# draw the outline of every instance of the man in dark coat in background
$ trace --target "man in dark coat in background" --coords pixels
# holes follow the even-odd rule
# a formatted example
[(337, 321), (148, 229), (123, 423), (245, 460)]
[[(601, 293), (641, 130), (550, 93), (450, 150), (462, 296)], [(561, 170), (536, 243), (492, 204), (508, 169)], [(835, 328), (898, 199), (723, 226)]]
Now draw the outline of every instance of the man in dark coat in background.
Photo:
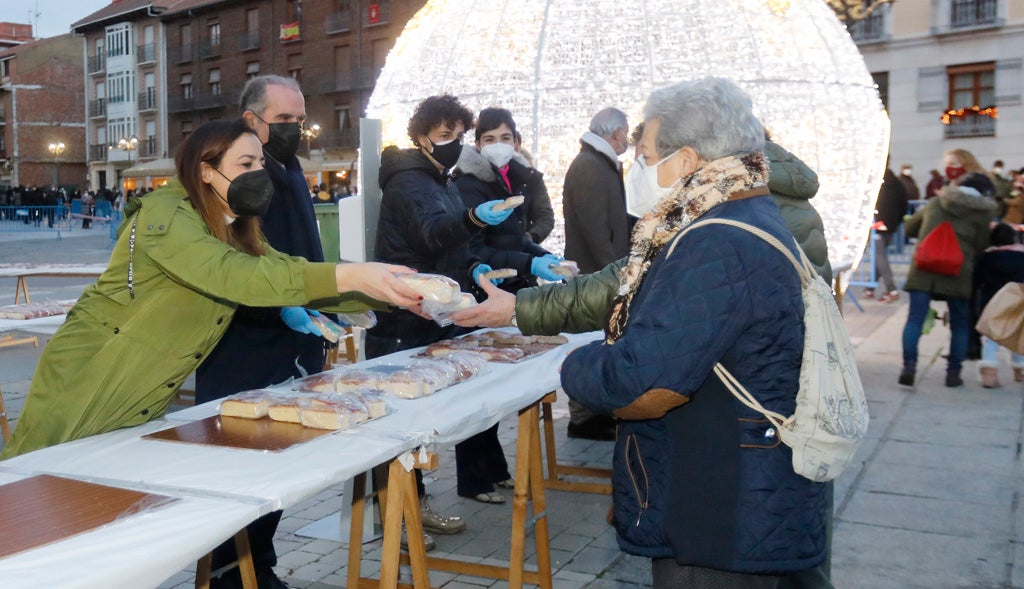
[[(264, 144), (265, 164), (276, 191), (261, 220), (262, 230), (270, 245), (279, 251), (315, 262), (325, 262), (315, 215), (306, 180), (296, 154), (306, 116), (304, 98), (295, 79), (269, 75), (252, 78), (243, 89), (240, 102), (242, 116)], [(240, 306), (223, 338), (196, 372), (196, 403), (203, 403), (242, 391), (270, 386), (291, 378), (322, 371), (325, 359), (324, 341), (315, 329), (305, 309), (298, 307), (276, 308), (253, 308)], [(260, 518), (248, 526), (259, 589), (287, 587), (272, 570), (278, 560), (272, 541), (282, 512), (277, 511)], [(214, 550), (213, 570), (226, 565), (235, 559), (234, 543), (230, 540)], [(242, 587), (236, 568), (211, 581), (211, 588)]]
[(875, 226), (876, 238), (873, 244), (877, 277), (882, 288), (878, 298), (879, 302), (888, 303), (898, 300), (899, 295), (888, 259), (888, 249), (903, 222), (904, 217), (907, 213), (908, 199), (903, 183), (890, 168), (886, 169), (875, 207)]
[[(617, 158), (628, 148), (630, 130), (625, 112), (609, 106), (598, 112), (590, 122), (589, 131), (582, 136), (580, 151), (566, 172), (563, 190), (563, 214), (565, 221), (565, 258), (577, 262), (581, 273), (594, 273), (629, 254), (630, 227), (625, 204), (625, 193), (621, 164)], [(570, 421), (568, 432), (570, 437), (600, 440), (615, 440), (615, 423), (613, 417), (595, 414), (570, 399)]]

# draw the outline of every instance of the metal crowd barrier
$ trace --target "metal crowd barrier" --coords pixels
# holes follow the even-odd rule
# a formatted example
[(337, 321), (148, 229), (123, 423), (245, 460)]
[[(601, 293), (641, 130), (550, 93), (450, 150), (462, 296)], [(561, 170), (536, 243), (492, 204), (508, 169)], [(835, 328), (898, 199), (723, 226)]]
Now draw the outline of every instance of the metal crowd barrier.
[(70, 231), (72, 227), (72, 220), (69, 207), (65, 205), (47, 206), (0, 206), (0, 233), (27, 232), (55, 232), (60, 240), (62, 231)]

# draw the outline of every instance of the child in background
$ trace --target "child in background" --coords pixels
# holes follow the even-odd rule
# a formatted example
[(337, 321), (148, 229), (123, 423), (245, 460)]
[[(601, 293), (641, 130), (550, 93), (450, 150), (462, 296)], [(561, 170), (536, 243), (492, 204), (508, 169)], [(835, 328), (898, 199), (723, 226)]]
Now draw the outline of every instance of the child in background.
[[(1024, 245), (1017, 242), (1017, 230), (1005, 223), (997, 223), (991, 231), (991, 245), (980, 258), (974, 272), (974, 287), (983, 310), (996, 292), (1009, 282), (1024, 282)], [(998, 358), (999, 344), (983, 336), (982, 341), (982, 358), (979, 364), (983, 388), (995, 388), (1001, 386), (998, 377)], [(1024, 355), (1012, 353), (1011, 362), (1013, 369), (1015, 382), (1024, 382)]]

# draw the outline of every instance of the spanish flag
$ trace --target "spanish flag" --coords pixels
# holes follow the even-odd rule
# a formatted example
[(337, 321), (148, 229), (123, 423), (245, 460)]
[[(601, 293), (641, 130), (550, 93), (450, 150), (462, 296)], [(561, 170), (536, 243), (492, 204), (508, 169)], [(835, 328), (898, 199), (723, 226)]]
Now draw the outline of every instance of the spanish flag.
[(284, 41), (296, 39), (300, 38), (300, 31), (299, 20), (292, 23), (280, 25), (280, 40)]

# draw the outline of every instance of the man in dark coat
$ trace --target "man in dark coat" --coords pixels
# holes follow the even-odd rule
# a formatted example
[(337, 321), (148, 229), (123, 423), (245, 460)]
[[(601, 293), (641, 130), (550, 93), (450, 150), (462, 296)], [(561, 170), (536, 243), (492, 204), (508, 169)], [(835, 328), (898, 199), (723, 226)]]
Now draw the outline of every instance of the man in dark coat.
[[(628, 148), (630, 130), (625, 112), (609, 106), (597, 113), (591, 121), (589, 131), (582, 136), (580, 151), (566, 172), (563, 190), (563, 214), (565, 221), (565, 258), (577, 262), (581, 273), (593, 273), (628, 255), (630, 237), (621, 164), (617, 158)], [(608, 416), (596, 415), (570, 399), (570, 413), (569, 436), (588, 439), (614, 440), (614, 420)]]
[(875, 261), (878, 279), (883, 289), (878, 298), (879, 302), (888, 303), (897, 300), (899, 295), (888, 259), (888, 248), (907, 214), (908, 198), (903, 184), (891, 169), (887, 167), (876, 203), (875, 217), (876, 223), (875, 227), (876, 237), (874, 243)]
[(903, 186), (906, 194), (907, 200), (910, 201), (919, 200), (921, 196), (920, 190), (916, 182), (913, 177), (912, 171), (912, 166), (905, 164), (901, 166), (901, 169), (899, 179)]
[[(242, 115), (264, 144), (265, 166), (271, 177), (275, 190), (271, 203), (261, 219), (263, 232), (271, 246), (280, 251), (316, 262), (324, 261), (318, 228), (306, 181), (296, 154), (306, 113), (304, 99), (298, 84), (291, 78), (270, 75), (252, 78), (243, 89), (240, 102)], [(316, 333), (300, 332), (304, 310), (300, 308), (253, 308), (240, 306), (224, 336), (196, 372), (196, 402), (201, 403), (221, 398), (240, 391), (271, 386), (291, 378), (322, 371), (325, 357), (324, 340)], [(248, 526), (259, 589), (287, 587), (272, 570), (278, 561), (272, 540), (282, 513), (277, 511), (260, 518)], [(226, 542), (214, 551), (214, 570), (235, 560), (234, 542)], [(241, 587), (236, 568), (211, 582), (211, 587)]]

